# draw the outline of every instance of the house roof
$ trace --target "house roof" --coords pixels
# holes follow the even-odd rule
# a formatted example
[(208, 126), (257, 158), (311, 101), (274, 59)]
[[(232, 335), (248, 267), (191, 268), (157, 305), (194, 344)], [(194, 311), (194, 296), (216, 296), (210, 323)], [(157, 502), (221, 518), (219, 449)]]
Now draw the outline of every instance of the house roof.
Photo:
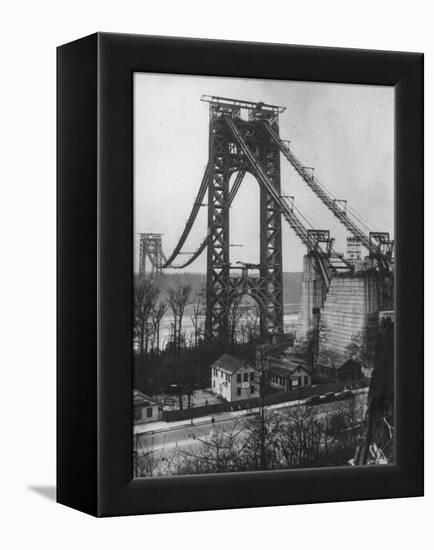
[(292, 370), (282, 366), (271, 366), (270, 369), (270, 373), (273, 375), (278, 375), (284, 377), (290, 377), (292, 373)]
[(235, 373), (238, 370), (245, 365), (244, 361), (229, 354), (225, 353), (214, 363), (212, 364), (211, 368), (219, 369), (231, 374)]
[(298, 368), (302, 369), (304, 371), (309, 374), (309, 371), (304, 365), (300, 364), (296, 364), (298, 365), (291, 364), (287, 366), (281, 365), (274, 365), (270, 364), (270, 370), (272, 374), (277, 374), (277, 375), (289, 377), (295, 374)]
[(274, 366), (278, 367), (279, 366), (289, 369), (293, 370), (300, 367), (308, 371), (310, 371), (304, 359), (296, 358), (292, 356), (289, 357), (284, 355), (279, 357), (270, 357), (269, 360), (270, 368)]
[(141, 392), (137, 390), (133, 390), (133, 403), (135, 406), (146, 405), (144, 406), (151, 405), (156, 405), (159, 403), (154, 399), (153, 399)]
[(262, 348), (263, 352), (266, 356), (273, 357), (278, 357), (284, 354), (292, 353), (292, 347), (291, 343), (287, 342), (279, 342), (281, 343), (268, 344), (264, 344)]
[(349, 359), (339, 366), (338, 365), (337, 370), (339, 370), (343, 368), (349, 368), (347, 367), (353, 368), (351, 367), (361, 368), (360, 363), (351, 358)]

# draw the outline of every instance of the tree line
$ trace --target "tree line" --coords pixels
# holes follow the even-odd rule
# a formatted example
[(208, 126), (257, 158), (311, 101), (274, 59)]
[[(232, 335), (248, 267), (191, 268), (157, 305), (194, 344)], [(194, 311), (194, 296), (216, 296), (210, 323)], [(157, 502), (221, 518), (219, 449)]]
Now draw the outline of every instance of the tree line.
[[(189, 404), (195, 387), (209, 387), (209, 367), (221, 354), (223, 349), (220, 342), (213, 346), (205, 342), (205, 322), (206, 300), (204, 286), (193, 291), (190, 284), (180, 284), (162, 289), (157, 280), (137, 275), (134, 282), (134, 332), (135, 386), (146, 393), (161, 393), (171, 387), (178, 396), (180, 409), (184, 406), (182, 396), (186, 396)], [(230, 305), (228, 315), (228, 337), (224, 347), (225, 351), (239, 352), (245, 346), (257, 338), (259, 333), (259, 312), (257, 307), (251, 303), (244, 303), (242, 294), (234, 298)], [(169, 314), (171, 319), (170, 332), (167, 340), (161, 341), (161, 325), (163, 318)], [(190, 322), (192, 330), (185, 330), (186, 317)]]

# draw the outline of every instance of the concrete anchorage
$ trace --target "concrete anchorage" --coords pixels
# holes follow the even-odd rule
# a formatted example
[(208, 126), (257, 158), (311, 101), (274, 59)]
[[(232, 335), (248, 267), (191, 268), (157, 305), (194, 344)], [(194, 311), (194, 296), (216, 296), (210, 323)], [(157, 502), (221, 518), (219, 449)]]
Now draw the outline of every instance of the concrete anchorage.
[(375, 330), (378, 325), (379, 313), (386, 310), (393, 310), (393, 276), (384, 276), (372, 267), (368, 261), (358, 266), (354, 273), (349, 273), (333, 276), (327, 289), (315, 264), (315, 260), (307, 255), (304, 258), (304, 269), (301, 300), (297, 330), (297, 343), (305, 340), (309, 330), (315, 327), (320, 331), (318, 361), (330, 362), (331, 352), (334, 356), (333, 360), (337, 363), (341, 363), (350, 358), (348, 347), (352, 342), (354, 338), (358, 337), (366, 366), (370, 366), (371, 357), (375, 338)]

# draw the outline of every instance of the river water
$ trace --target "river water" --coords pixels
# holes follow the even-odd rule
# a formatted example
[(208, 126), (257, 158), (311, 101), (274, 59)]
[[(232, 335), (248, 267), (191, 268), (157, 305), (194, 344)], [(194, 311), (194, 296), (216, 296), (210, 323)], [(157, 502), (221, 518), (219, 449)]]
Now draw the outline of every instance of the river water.
[[(298, 314), (298, 303), (294, 304), (284, 304), (284, 332), (288, 333), (294, 330), (297, 322)], [(170, 340), (172, 330), (173, 320), (172, 314), (168, 312), (162, 319), (160, 325), (160, 346), (163, 350)], [(182, 329), (186, 336), (187, 340), (194, 335), (194, 326), (191, 317), (192, 311), (186, 308), (186, 312), (183, 318)], [(199, 323), (203, 326), (205, 321), (204, 316), (199, 316)]]

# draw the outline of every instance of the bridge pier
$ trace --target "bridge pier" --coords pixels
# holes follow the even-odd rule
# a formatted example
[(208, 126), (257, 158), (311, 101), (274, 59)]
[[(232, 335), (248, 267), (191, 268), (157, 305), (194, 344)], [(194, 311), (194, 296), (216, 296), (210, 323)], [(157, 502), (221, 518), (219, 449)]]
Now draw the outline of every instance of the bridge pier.
[(369, 364), (370, 358), (373, 354), (373, 347), (375, 343), (375, 329), (378, 324), (379, 311), (393, 310), (393, 281), (390, 277), (386, 277), (372, 269), (368, 269), (350, 276), (338, 276), (332, 279), (324, 305), (321, 311), (321, 319), (327, 330), (326, 336), (320, 343), (319, 355), (331, 350), (335, 353), (336, 359), (342, 362), (350, 358), (347, 347), (351, 344), (354, 337), (359, 335), (361, 350), (363, 354), (365, 363)]
[(306, 336), (308, 332), (314, 325), (318, 318), (320, 313), (320, 309), (323, 305), (325, 301), (327, 293), (327, 287), (316, 260), (312, 254), (306, 254), (303, 260), (303, 274), (301, 296), (300, 306), (296, 332), (297, 340), (303, 340)]
[(307, 254), (304, 258), (304, 267), (300, 307), (296, 333), (296, 340), (301, 343), (306, 337), (310, 329), (318, 326), (321, 333), (319, 340), (319, 360), (331, 352), (336, 362), (343, 362), (349, 358), (348, 346), (352, 343), (354, 337), (360, 336), (359, 342), (367, 364), (369, 365), (369, 356), (374, 344), (375, 332), (378, 322), (379, 311), (393, 310), (393, 278), (375, 270), (368, 261), (360, 262), (357, 271), (344, 274), (337, 274), (332, 277), (328, 289), (322, 279), (313, 257)]

